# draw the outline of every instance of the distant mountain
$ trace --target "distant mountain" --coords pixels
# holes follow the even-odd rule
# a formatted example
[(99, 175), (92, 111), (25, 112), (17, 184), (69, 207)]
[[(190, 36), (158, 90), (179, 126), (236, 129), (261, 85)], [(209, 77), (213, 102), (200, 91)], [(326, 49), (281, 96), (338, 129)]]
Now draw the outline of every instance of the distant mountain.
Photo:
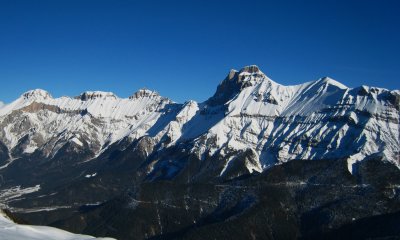
[[(77, 232), (128, 239), (132, 236), (143, 238), (157, 237), (180, 238), (207, 225), (227, 221), (231, 215), (240, 220), (241, 212), (263, 202), (258, 194), (277, 193), (269, 187), (285, 183), (283, 204), (298, 193), (293, 188), (302, 188), (307, 193), (311, 187), (330, 185), (335, 193), (344, 186), (354, 187), (354, 191), (378, 184), (385, 185), (395, 196), (387, 201), (383, 215), (400, 209), (388, 205), (398, 202), (399, 188), (397, 182), (400, 165), (400, 91), (363, 86), (351, 89), (328, 77), (294, 86), (285, 86), (272, 81), (256, 66), (248, 66), (238, 71), (232, 69), (218, 87), (214, 95), (201, 104), (190, 100), (181, 105), (148, 89), (141, 89), (125, 100), (109, 92), (85, 92), (76, 97), (54, 98), (45, 90), (33, 90), (25, 93), (15, 101), (0, 108), (0, 204), (33, 223), (53, 225)], [(304, 213), (297, 204), (306, 204), (291, 202), (289, 209), (296, 205), (298, 209), (292, 213), (293, 236), (312, 236), (299, 226)], [(264, 177), (269, 189), (257, 191), (243, 197), (235, 186), (243, 184), (246, 191), (254, 184), (264, 184)], [(331, 227), (340, 227), (351, 217), (327, 220)], [(374, 165), (381, 170), (376, 176), (382, 176), (381, 180), (369, 177)], [(113, 216), (111, 209), (120, 210), (127, 207), (133, 212), (126, 211), (120, 216)], [(117, 224), (125, 213), (136, 221)], [(226, 202), (222, 201), (226, 188), (235, 193)], [(368, 216), (368, 203), (363, 211), (355, 213), (356, 218)], [(179, 210), (172, 214), (174, 207), (190, 212), (185, 218)], [(361, 194), (345, 190), (342, 197)], [(379, 188), (371, 191), (378, 196), (383, 190)], [(260, 229), (254, 229), (255, 236), (268, 239), (259, 235)], [(124, 223), (130, 226), (137, 224), (138, 228), (123, 227)], [(335, 176), (343, 176), (338, 185)], [(232, 210), (223, 209), (233, 203)], [(317, 235), (326, 232), (324, 227)], [(292, 160), (317, 160), (312, 162)], [(297, 164), (298, 170), (290, 169)], [(394, 176), (389, 180), (383, 176)]]

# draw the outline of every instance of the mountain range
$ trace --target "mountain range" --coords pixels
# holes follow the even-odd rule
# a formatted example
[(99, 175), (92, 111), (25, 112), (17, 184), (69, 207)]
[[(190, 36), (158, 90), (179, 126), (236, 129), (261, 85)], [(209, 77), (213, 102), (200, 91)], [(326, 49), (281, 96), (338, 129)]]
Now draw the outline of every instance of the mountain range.
[[(202, 103), (191, 101), (177, 103), (150, 90), (141, 89), (128, 98), (120, 98), (111, 92), (89, 91), (74, 97), (53, 98), (49, 92), (38, 89), (26, 92), (10, 104), (0, 104), (0, 207), (8, 209), (14, 214), (30, 223), (54, 226), (78, 233), (127, 239), (196, 239), (229, 237), (233, 239), (276, 239), (358, 237), (379, 238), (400, 234), (397, 225), (400, 215), (400, 91), (365, 86), (350, 88), (328, 77), (293, 86), (285, 86), (271, 80), (257, 66), (251, 65), (237, 71), (232, 69), (218, 87), (214, 95)], [(386, 231), (373, 230), (386, 226)]]

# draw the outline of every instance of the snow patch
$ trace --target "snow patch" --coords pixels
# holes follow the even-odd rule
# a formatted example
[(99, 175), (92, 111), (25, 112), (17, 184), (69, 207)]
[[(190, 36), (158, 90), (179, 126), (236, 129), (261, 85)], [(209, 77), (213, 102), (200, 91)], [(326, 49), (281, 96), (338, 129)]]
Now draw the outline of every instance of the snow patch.
[(80, 146), (83, 146), (83, 144), (78, 138), (74, 137), (75, 138), (71, 139), (71, 141)]
[(84, 176), (87, 178), (91, 178), (96, 176), (98, 174), (96, 173), (92, 173), (94, 174), (88, 174)]
[(23, 152), (29, 154), (34, 152), (37, 148), (37, 146), (33, 143), (32, 145), (28, 145), (24, 150)]

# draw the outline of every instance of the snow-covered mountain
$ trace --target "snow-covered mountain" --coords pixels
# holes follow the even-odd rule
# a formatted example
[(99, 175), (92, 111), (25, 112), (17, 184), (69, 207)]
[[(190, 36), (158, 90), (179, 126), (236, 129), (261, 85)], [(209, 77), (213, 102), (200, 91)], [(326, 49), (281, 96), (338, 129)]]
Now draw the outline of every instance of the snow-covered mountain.
[[(39, 89), (26, 92), (13, 102), (0, 107), (0, 206), (33, 224), (54, 226), (73, 232), (97, 236), (110, 236), (121, 239), (194, 239), (235, 237), (239, 239), (257, 238), (262, 239), (296, 238), (323, 239), (327, 230), (340, 227), (362, 218), (371, 217), (381, 213), (388, 222), (387, 227), (394, 221), (391, 214), (400, 211), (400, 148), (400, 91), (363, 86), (351, 89), (328, 77), (293, 86), (285, 86), (272, 81), (256, 66), (249, 66), (237, 71), (232, 69), (209, 99), (201, 103), (190, 101), (180, 104), (147, 89), (141, 89), (128, 98), (121, 98), (110, 92), (85, 92), (75, 97), (54, 98), (47, 92)], [(232, 234), (233, 229), (247, 229)], [(387, 233), (397, 233), (396, 227)]]
[(109, 92), (85, 92), (75, 98), (63, 97), (55, 99), (46, 91), (38, 89), (26, 92), (18, 99), (0, 110), (1, 119), (4, 124), (1, 139), (10, 150), (14, 149), (25, 136), (27, 144), (22, 148), (23, 152), (29, 154), (39, 149), (45, 152), (46, 156), (53, 155), (67, 142), (72, 142), (79, 147), (83, 147), (84, 143), (89, 145), (93, 152), (97, 153), (108, 144), (116, 141), (127, 135), (131, 134), (139, 136), (143, 135), (159, 116), (161, 111), (171, 101), (147, 90), (140, 90), (128, 99), (121, 99)]
[(47, 158), (53, 158), (61, 148), (67, 147), (75, 151), (89, 149), (90, 153), (75, 161), (79, 162), (88, 161), (98, 156), (114, 143), (126, 138), (131, 142), (147, 135), (152, 141), (151, 152), (184, 142), (191, 145), (190, 151), (197, 154), (200, 159), (216, 154), (226, 156), (221, 175), (235, 162), (235, 152), (251, 151), (252, 160), (246, 160), (246, 166), (249, 172), (260, 172), (275, 164), (296, 159), (348, 159), (350, 172), (354, 163), (374, 154), (380, 154), (388, 161), (400, 167), (399, 150), (399, 122), (400, 90), (391, 91), (379, 88), (363, 86), (353, 89), (327, 77), (295, 86), (284, 86), (271, 80), (255, 66), (248, 66), (239, 71), (231, 70), (228, 76), (221, 83), (213, 97), (202, 103), (190, 101), (180, 105), (149, 90), (142, 89), (126, 99), (120, 98), (109, 92), (85, 92), (75, 98), (67, 97), (54, 98), (44, 90), (33, 90), (22, 94), (20, 98), (0, 109), (0, 143), (3, 148), (2, 169), (21, 156), (32, 154), (37, 151)]

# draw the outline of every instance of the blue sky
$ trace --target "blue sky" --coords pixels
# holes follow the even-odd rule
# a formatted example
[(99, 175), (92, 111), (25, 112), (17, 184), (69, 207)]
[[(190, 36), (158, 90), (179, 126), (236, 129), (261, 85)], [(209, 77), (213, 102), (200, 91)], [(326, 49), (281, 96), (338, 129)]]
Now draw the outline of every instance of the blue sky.
[(400, 67), (400, 1), (394, 0), (371, 1), (367, 0), (274, 1), (226, 0), (157, 1), (79, 0), (36, 1), (0, 0), (0, 100), (10, 102), (28, 89), (43, 88), (56, 97), (64, 95), (74, 96), (86, 90), (96, 90), (111, 91), (122, 97), (127, 97), (141, 87), (153, 89), (178, 102), (190, 99), (203, 101), (213, 94), (218, 84), (226, 75), (231, 68), (238, 69), (246, 65), (256, 64), (271, 78), (277, 82), (287, 85), (311, 81), (323, 76), (329, 76), (351, 87), (370, 85), (392, 89), (400, 89), (399, 71)]

